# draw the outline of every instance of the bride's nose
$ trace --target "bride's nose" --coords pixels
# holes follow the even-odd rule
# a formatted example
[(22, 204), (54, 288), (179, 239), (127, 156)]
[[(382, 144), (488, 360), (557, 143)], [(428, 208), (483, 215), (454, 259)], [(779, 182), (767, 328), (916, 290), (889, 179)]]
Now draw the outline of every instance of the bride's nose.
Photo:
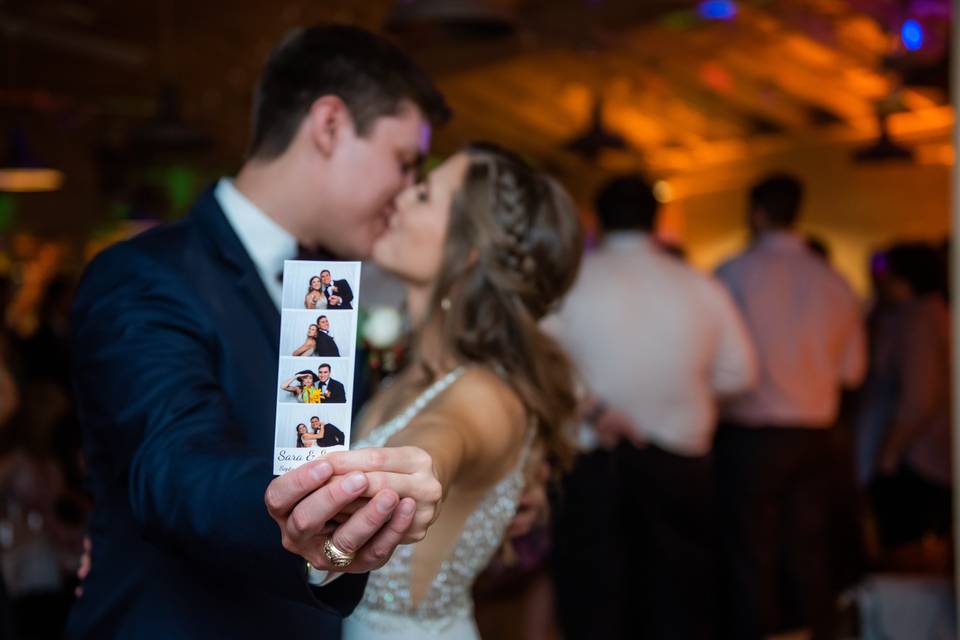
[(405, 205), (409, 203), (411, 200), (415, 191), (414, 186), (408, 186), (396, 196), (391, 204), (394, 213), (395, 213), (403, 209)]

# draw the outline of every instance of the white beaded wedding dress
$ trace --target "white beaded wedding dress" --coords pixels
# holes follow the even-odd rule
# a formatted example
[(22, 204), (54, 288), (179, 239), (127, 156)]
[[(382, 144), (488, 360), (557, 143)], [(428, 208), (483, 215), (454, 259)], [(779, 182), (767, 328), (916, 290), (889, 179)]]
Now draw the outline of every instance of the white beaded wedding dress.
[[(501, 544), (506, 530), (515, 513), (518, 500), (524, 484), (523, 468), (530, 445), (529, 433), (527, 443), (515, 468), (490, 489), (468, 517), (453, 550), (444, 560), (421, 601), (414, 604), (411, 593), (411, 568), (416, 545), (400, 545), (386, 566), (371, 573), (362, 601), (354, 612), (344, 623), (343, 636), (344, 640), (480, 640), (474, 619), (471, 590), (476, 577), (487, 565)], [(434, 399), (458, 379), (465, 370), (461, 367), (441, 378), (429, 387), (401, 414), (372, 430), (369, 435), (356, 443), (356, 448), (384, 446), (390, 437), (402, 430)]]

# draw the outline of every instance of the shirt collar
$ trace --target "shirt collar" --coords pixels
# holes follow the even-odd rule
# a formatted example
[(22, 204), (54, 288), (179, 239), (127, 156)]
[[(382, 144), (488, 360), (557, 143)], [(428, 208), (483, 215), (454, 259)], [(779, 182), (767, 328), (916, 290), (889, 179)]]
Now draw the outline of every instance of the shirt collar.
[(603, 241), (603, 247), (616, 251), (650, 248), (653, 246), (653, 241), (649, 233), (638, 231), (616, 231), (605, 234)]
[(796, 233), (791, 231), (776, 230), (778, 231), (768, 231), (761, 234), (757, 241), (757, 246), (777, 250), (786, 250), (790, 251), (803, 250), (806, 248), (805, 239)]
[(277, 274), (282, 273), (285, 260), (295, 258), (297, 251), (297, 243), (296, 238), (269, 217), (237, 189), (230, 178), (221, 178), (216, 186), (215, 195), (226, 217), (236, 233), (265, 283), (275, 281)]

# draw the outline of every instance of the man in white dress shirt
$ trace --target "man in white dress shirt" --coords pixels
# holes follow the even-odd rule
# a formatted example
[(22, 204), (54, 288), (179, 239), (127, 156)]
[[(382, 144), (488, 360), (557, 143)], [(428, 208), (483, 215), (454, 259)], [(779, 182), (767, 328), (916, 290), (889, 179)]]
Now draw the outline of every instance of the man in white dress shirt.
[[(700, 273), (663, 249), (653, 237), (658, 207), (651, 186), (640, 176), (619, 176), (600, 191), (596, 210), (604, 235), (599, 249), (585, 259), (577, 281), (550, 327), (578, 367), (585, 386), (609, 409), (592, 411), (597, 426), (605, 430), (604, 436), (622, 437), (616, 453), (622, 509), (628, 515), (623, 531), (629, 543), (622, 551), (623, 581), (620, 591), (630, 595), (621, 610), (623, 633), (652, 638), (711, 638), (714, 625), (713, 470), (710, 456), (717, 416), (717, 398), (748, 391), (756, 377), (753, 349), (731, 296), (719, 282)], [(622, 430), (610, 435), (610, 424)]]
[(727, 611), (728, 637), (748, 640), (765, 636), (784, 626), (786, 597), (796, 598), (800, 623), (811, 628), (815, 638), (832, 638), (832, 598), (826, 539), (829, 496), (830, 429), (838, 417), (841, 390), (861, 383), (866, 367), (864, 328), (859, 302), (847, 283), (792, 230), (799, 214), (804, 188), (798, 179), (779, 173), (760, 181), (750, 192), (748, 217), (754, 241), (748, 249), (719, 268), (717, 275), (728, 287), (741, 310), (757, 350), (761, 373), (755, 390), (726, 404), (715, 450), (725, 543)]

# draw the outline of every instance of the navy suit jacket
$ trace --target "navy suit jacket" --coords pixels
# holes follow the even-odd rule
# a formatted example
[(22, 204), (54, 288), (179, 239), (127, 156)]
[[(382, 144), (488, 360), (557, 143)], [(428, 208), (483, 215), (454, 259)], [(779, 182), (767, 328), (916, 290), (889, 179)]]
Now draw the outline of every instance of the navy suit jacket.
[(324, 400), (324, 402), (335, 403), (346, 403), (346, 398), (345, 389), (342, 383), (332, 378), (328, 379), (327, 389), (330, 393), (330, 396)]
[(351, 288), (347, 280), (343, 279), (333, 281), (333, 285), (337, 288), (335, 295), (341, 299), (341, 304), (336, 306), (328, 306), (328, 309), (352, 309), (352, 303), (354, 296)]
[(74, 376), (94, 507), (91, 524), (92, 568), (68, 624), (68, 638), (308, 638), (312, 640), (337, 637), (340, 617), (350, 613), (361, 597), (367, 575), (344, 575), (323, 589), (307, 585), (303, 559), (282, 549), (279, 528), (267, 515), (262, 496), (272, 477), (279, 328), (280, 317), (247, 254), (209, 189), (186, 217), (103, 251), (88, 268), (75, 299), (72, 321), (75, 334)]
[(334, 339), (330, 336), (322, 331), (317, 332), (315, 347), (313, 354), (314, 356), (323, 357), (340, 357), (340, 351)]

